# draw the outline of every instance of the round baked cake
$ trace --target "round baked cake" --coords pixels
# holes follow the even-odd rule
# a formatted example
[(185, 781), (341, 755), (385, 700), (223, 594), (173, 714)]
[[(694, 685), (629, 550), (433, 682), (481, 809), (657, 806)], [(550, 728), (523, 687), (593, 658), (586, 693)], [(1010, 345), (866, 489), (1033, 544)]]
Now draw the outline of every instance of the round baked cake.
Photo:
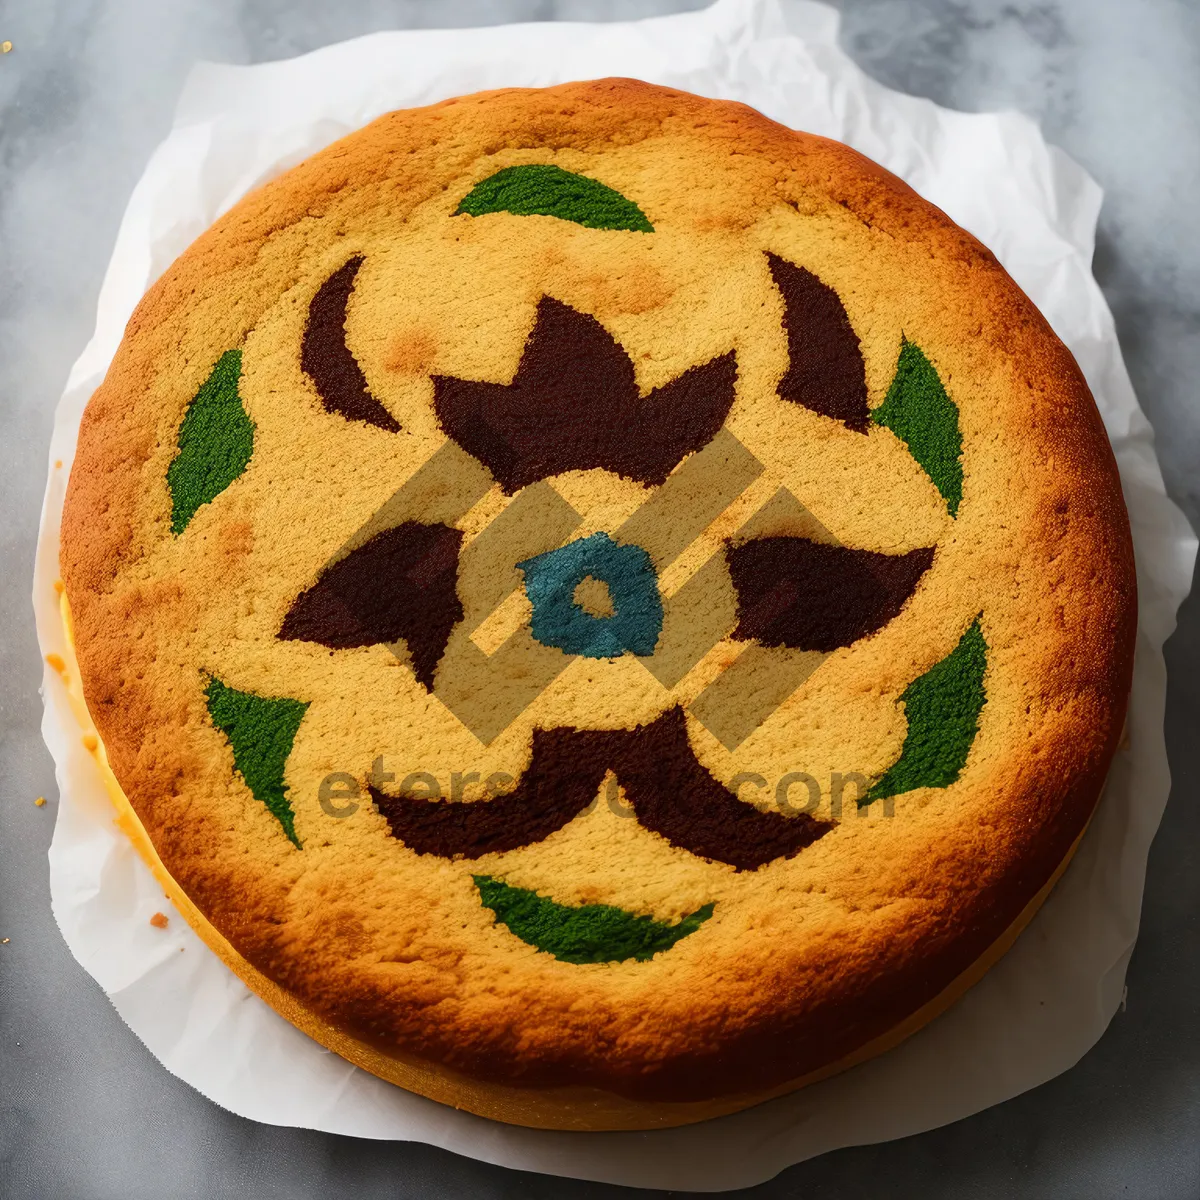
[(125, 824), (185, 917), (254, 991), (323, 1044), (402, 1087), (497, 1119), (556, 1128), (635, 1128), (682, 1123), (741, 1108), (885, 1050), (951, 1003), (1001, 955), (1053, 885), (1088, 823), (1122, 728), (1131, 669), (1136, 597), (1130, 537), (1113, 454), (1075, 361), (989, 252), (900, 181), (843, 145), (783, 128), (748, 108), (621, 79), (482, 94), (383, 117), (246, 197), (188, 249), (144, 298), (83, 420), (63, 518), (62, 571), (86, 704)]

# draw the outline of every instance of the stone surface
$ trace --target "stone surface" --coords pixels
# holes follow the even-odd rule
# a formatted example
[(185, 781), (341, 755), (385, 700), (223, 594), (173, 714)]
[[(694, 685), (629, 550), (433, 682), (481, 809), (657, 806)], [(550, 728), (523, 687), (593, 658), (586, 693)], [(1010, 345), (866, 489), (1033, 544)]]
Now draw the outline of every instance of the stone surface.
[[(0, 820), (0, 1007), (0, 1195), (13, 1200), (159, 1200), (163, 1197), (621, 1197), (627, 1190), (507, 1172), (422, 1145), (380, 1144), (257, 1125), (220, 1111), (167, 1073), (136, 1040), (61, 941), (50, 914), (45, 857), (57, 802), (51, 762), (40, 740), (39, 661), (27, 596), (52, 410), (72, 361), (90, 336), (98, 288), (127, 196), (153, 147), (168, 129), (178, 89), (195, 58), (247, 62), (282, 57), (381, 28), (495, 23), (503, 20), (623, 18), (701, 6), (684, 0), (295, 0), (0, 0), (0, 38), (14, 45), (0, 61), (0, 624)], [(1169, 491), (1195, 524), (1200, 516), (1200, 403), (1200, 221), (1200, 7), (1192, 0), (840, 0), (844, 48), (886, 84), (962, 109), (1018, 108), (1029, 113), (1106, 187), (1095, 270), (1113, 308), (1135, 387), (1155, 427)], [(1200, 811), (1192, 800), (1200, 768), (1200, 598), (1191, 597), (1166, 652), (1170, 677), (1166, 737), (1176, 786), (1150, 860), (1142, 932), (1128, 976), (1128, 1007), (1078, 1067), (1041, 1088), (955, 1125), (900, 1142), (846, 1150), (795, 1167), (753, 1193), (763, 1197), (1117, 1197), (1193, 1200), (1200, 1194), (1200, 1047), (1197, 1018)]]

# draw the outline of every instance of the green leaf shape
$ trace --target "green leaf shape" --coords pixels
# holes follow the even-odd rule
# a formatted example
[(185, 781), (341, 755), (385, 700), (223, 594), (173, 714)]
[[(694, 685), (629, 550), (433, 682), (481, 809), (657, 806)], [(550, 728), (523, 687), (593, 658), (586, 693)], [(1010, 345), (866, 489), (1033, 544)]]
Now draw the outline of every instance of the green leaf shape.
[(519, 215), (546, 215), (573, 222), (588, 228), (653, 232), (653, 227), (638, 206), (620, 193), (597, 180), (548, 164), (527, 164), (504, 168), (477, 184), (460, 203), (455, 215), (466, 214), (475, 216), (504, 211)]
[(238, 389), (242, 359), (242, 350), (229, 350), (221, 356), (189, 405), (178, 433), (178, 453), (167, 469), (167, 481), (172, 497), (172, 533), (181, 534), (200, 507), (210, 502), (242, 474), (251, 459), (255, 426), (246, 413)]
[(977, 617), (951, 653), (910, 684), (900, 698), (909, 724), (899, 758), (859, 801), (860, 806), (922, 787), (946, 787), (957, 780), (977, 733), (979, 715), (986, 699), (983, 681), (987, 663), (987, 646)]
[(711, 902), (671, 925), (612, 906), (595, 904), (579, 906), (563, 906), (530, 890), (514, 887), (491, 876), (472, 876), (485, 906), (518, 938), (557, 959), (574, 964), (617, 962), (630, 960), (645, 961), (670, 948), (700, 927), (713, 914), (714, 906)]
[(296, 733), (308, 707), (308, 703), (288, 698), (266, 698), (233, 689), (212, 676), (206, 690), (207, 706), (212, 722), (228, 739), (233, 751), (234, 764), (253, 794), (278, 820), (286, 835), (298, 849), (301, 845), (294, 828), (294, 814), (284, 781), (285, 766), (292, 749)]
[(952, 517), (956, 516), (962, 496), (963, 476), (961, 459), (962, 443), (957, 407), (949, 397), (934, 366), (916, 344), (903, 337), (895, 375), (884, 402), (870, 414), (875, 423), (888, 428), (900, 438), (940, 492)]

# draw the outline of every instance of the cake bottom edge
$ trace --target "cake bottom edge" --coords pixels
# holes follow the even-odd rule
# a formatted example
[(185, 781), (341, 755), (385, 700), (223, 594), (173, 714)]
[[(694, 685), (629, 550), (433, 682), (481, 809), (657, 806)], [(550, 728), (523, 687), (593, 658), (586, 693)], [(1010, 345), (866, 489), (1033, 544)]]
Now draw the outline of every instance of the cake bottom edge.
[[(116, 822), (182, 916), (211, 951), (254, 993), (277, 1013), (322, 1046), (369, 1073), (410, 1092), (475, 1115), (517, 1126), (562, 1131), (641, 1131), (682, 1126), (736, 1113), (788, 1094), (857, 1066), (894, 1048), (952, 1006), (1004, 956), (1044, 902), (1071, 861), (1086, 832), (1086, 824), (1048, 880), (989, 948), (937, 995), (850, 1054), (807, 1073), (763, 1089), (725, 1094), (694, 1101), (636, 1099), (592, 1086), (518, 1086), (472, 1077), (458, 1070), (394, 1049), (383, 1050), (314, 1012), (246, 960), (193, 903), (167, 870), (108, 762), (103, 743), (96, 733), (89, 745), (117, 815)], [(68, 690), (73, 711), (84, 729), (92, 726), (75, 665)], [(70, 614), (64, 594), (62, 612), (67, 647), (75, 651)]]

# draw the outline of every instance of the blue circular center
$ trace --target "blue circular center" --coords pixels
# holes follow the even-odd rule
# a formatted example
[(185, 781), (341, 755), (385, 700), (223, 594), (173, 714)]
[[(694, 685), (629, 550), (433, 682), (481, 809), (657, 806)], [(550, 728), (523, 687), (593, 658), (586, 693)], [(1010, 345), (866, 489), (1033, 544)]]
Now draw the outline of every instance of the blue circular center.
[[(540, 643), (589, 658), (614, 658), (626, 652), (643, 656), (652, 654), (662, 629), (663, 610), (655, 573), (649, 554), (637, 545), (615, 543), (607, 534), (600, 532), (516, 564), (525, 576), (525, 589), (533, 608), (532, 634)], [(589, 576), (606, 584), (615, 610), (611, 616), (596, 616), (585, 611), (574, 599), (575, 589)]]

